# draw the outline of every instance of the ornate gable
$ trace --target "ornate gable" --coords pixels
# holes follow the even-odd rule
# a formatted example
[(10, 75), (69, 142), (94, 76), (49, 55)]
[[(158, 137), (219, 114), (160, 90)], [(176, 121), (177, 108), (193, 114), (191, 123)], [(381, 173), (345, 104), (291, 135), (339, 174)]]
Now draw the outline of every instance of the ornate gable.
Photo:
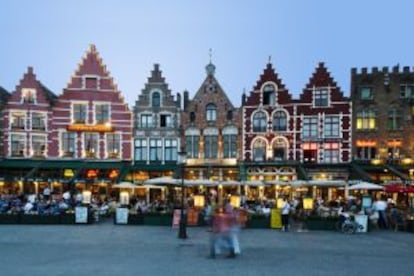
[(15, 90), (10, 96), (9, 102), (12, 103), (30, 104), (34, 104), (45, 103), (49, 105), (58, 97), (48, 89), (40, 82), (37, 80), (32, 67), (28, 67), (27, 72), (23, 76), (18, 85), (17, 85)]
[(313, 98), (312, 94), (314, 90), (320, 88), (329, 89), (330, 95), (331, 100), (339, 101), (344, 100), (344, 96), (336, 82), (331, 76), (330, 73), (325, 66), (323, 62), (320, 62), (311, 77), (308, 83), (300, 96), (300, 101), (308, 101)]
[[(227, 95), (222, 88), (217, 80), (214, 76), (215, 70), (215, 66), (210, 62), (206, 67), (207, 76), (193, 98), (191, 102), (194, 104), (198, 103), (202, 103), (206, 104), (209, 103), (213, 103), (221, 105), (223, 104), (226, 109), (229, 110), (234, 109), (234, 107)], [(190, 102), (190, 106), (192, 105)]]
[(161, 93), (161, 107), (179, 107), (178, 99), (175, 101), (170, 89), (169, 89), (168, 85), (165, 81), (165, 79), (162, 75), (159, 64), (154, 64), (154, 68), (151, 72), (151, 76), (149, 77), (147, 82), (141, 94), (136, 102), (136, 107), (151, 107), (151, 98), (152, 92), (156, 91)]
[(261, 90), (266, 83), (272, 83), (276, 85), (277, 98), (276, 102), (279, 104), (286, 103), (290, 103), (292, 100), (291, 96), (270, 62), (269, 62), (261, 75), (253, 88), (253, 90), (248, 97), (243, 97), (242, 104), (245, 105), (258, 105), (262, 104), (263, 100), (260, 95), (262, 91)]
[(92, 44), (89, 49), (86, 53), (74, 74), (72, 77), (70, 82), (67, 87), (69, 89), (96, 90), (109, 90), (116, 91), (117, 87), (114, 83), (113, 79), (103, 63), (96, 49), (95, 45)]

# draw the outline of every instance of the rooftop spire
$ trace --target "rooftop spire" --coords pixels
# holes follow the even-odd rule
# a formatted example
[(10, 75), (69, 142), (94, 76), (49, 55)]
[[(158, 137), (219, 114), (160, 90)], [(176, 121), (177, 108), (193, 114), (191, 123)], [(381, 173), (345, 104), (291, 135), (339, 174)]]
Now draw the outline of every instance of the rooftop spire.
[(213, 63), (212, 65), (212, 50), (210, 47), (209, 52), (209, 63), (206, 67), (206, 71), (207, 75), (211, 76), (214, 75), (215, 71), (215, 67)]

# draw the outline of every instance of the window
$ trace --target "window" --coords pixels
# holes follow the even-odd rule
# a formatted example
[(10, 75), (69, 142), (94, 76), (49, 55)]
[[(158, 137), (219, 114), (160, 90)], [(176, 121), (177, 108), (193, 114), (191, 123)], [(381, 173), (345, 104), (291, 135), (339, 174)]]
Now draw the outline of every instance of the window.
[(285, 140), (281, 138), (277, 138), (273, 144), (273, 156), (274, 160), (279, 161), (285, 160), (286, 158), (286, 153), (287, 145)]
[(318, 138), (318, 121), (317, 117), (307, 117), (309, 118), (304, 118), (303, 124), (302, 135), (303, 138)]
[(87, 113), (87, 105), (85, 104), (73, 104), (73, 113), (74, 123), (79, 124), (84, 124), (86, 123)]
[(364, 130), (375, 129), (376, 127), (376, 122), (375, 113), (373, 110), (369, 110), (367, 109), (365, 110), (364, 110), (357, 112), (357, 116), (356, 128), (359, 130)]
[(253, 131), (256, 132), (266, 132), (267, 123), (266, 120), (266, 116), (264, 112), (260, 111), (258, 112), (256, 112), (253, 117)]
[(398, 130), (402, 129), (402, 115), (401, 111), (395, 108), (388, 111), (388, 130)]
[(120, 150), (120, 135), (118, 134), (107, 134), (106, 137), (106, 151), (108, 155), (109, 158), (119, 158)]
[(85, 80), (85, 88), (88, 89), (97, 89), (98, 87), (98, 78), (96, 77), (86, 77)]
[(38, 157), (45, 157), (46, 143), (46, 136), (34, 135), (32, 137), (32, 148), (33, 156)]
[(12, 134), (11, 137), (11, 155), (14, 157), (22, 157), (24, 156), (25, 142), (25, 135), (21, 134)]
[(287, 127), (287, 117), (285, 112), (283, 111), (278, 111), (274, 113), (273, 118), (273, 131), (286, 131)]
[(152, 94), (152, 107), (160, 107), (161, 103), (160, 94), (159, 92), (155, 92), (153, 93)]
[(316, 143), (304, 143), (303, 146), (303, 151), (304, 163), (315, 163), (317, 162), (318, 144)]
[(177, 159), (177, 140), (175, 139), (165, 139), (164, 141), (165, 145), (165, 149), (164, 147), (165, 153), (165, 161), (176, 161)]
[(98, 104), (96, 105), (95, 106), (95, 120), (97, 124), (104, 124), (108, 122), (109, 122), (109, 105), (107, 104)]
[(324, 136), (327, 137), (339, 137), (339, 117), (335, 116), (326, 116), (324, 122)]
[(11, 128), (14, 129), (25, 129), (25, 124), (26, 118), (25, 113), (21, 112), (16, 112), (11, 114)]
[(237, 156), (237, 135), (232, 135), (228, 134), (223, 136), (224, 143), (223, 147), (224, 153), (223, 152), (224, 158), (236, 158)]
[(327, 163), (339, 163), (339, 144), (337, 143), (325, 143), (324, 146), (324, 162)]
[(195, 122), (196, 116), (195, 112), (190, 112), (190, 122)]
[(98, 155), (99, 157), (98, 150), (98, 139), (99, 135), (96, 133), (85, 133), (84, 136), (85, 153), (86, 157), (91, 158), (96, 158)]
[(147, 139), (145, 138), (138, 138), (140, 139), (135, 139), (135, 160), (138, 161), (146, 161), (147, 159)]
[(218, 137), (215, 135), (207, 135), (205, 136), (204, 137), (204, 158), (217, 158), (217, 151)]
[(376, 157), (376, 147), (370, 146), (362, 146), (358, 147), (358, 145), (356, 149), (357, 158), (361, 160), (368, 160), (372, 159)]
[(34, 89), (23, 88), (21, 94), (21, 103), (32, 103), (30, 104), (36, 103), (36, 90)]
[(275, 105), (275, 89), (274, 85), (270, 84), (267, 84), (263, 89), (263, 105)]
[(65, 132), (63, 133), (62, 134), (62, 145), (63, 155), (69, 157), (74, 157), (75, 147), (75, 133), (73, 132)]
[(414, 85), (410, 85), (406, 84), (400, 86), (400, 98), (414, 98)]
[(360, 87), (360, 99), (363, 100), (372, 100), (373, 98), (372, 87)]
[(264, 161), (266, 158), (266, 143), (264, 140), (260, 139), (259, 139), (255, 141), (253, 147), (253, 160), (256, 161)]
[(150, 114), (141, 114), (141, 128), (152, 128), (153, 126), (152, 115)]
[(188, 158), (198, 158), (199, 156), (199, 136), (191, 135), (189, 135), (185, 137), (185, 143), (187, 155)]
[(155, 139), (150, 139), (150, 161), (161, 161), (162, 159), (162, 140), (159, 138), (153, 138)]
[(32, 114), (32, 129), (35, 130), (44, 130), (46, 129), (45, 126), (46, 117), (44, 113), (34, 112)]
[(217, 117), (217, 109), (215, 104), (209, 103), (211, 104), (207, 104), (206, 109), (206, 120), (211, 122), (212, 121), (216, 121)]
[(173, 127), (172, 116), (169, 114), (161, 114), (160, 117), (160, 127), (169, 127), (167, 128)]
[(314, 106), (317, 107), (324, 107), (328, 106), (328, 89), (316, 89), (314, 92)]

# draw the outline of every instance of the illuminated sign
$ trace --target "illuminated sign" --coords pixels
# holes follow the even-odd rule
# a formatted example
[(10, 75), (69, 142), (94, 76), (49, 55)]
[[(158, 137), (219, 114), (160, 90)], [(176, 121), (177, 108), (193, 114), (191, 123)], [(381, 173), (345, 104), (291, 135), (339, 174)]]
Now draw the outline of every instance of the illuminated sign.
[(402, 145), (402, 141), (398, 140), (391, 140), (393, 141), (388, 141), (387, 144), (388, 147), (401, 147)]
[(376, 141), (366, 140), (357, 140), (356, 142), (356, 146), (359, 147), (375, 147), (377, 146), (377, 142)]
[(84, 124), (72, 124), (67, 126), (67, 130), (69, 131), (88, 132), (112, 132), (114, 131), (112, 125), (108, 124), (87, 125)]

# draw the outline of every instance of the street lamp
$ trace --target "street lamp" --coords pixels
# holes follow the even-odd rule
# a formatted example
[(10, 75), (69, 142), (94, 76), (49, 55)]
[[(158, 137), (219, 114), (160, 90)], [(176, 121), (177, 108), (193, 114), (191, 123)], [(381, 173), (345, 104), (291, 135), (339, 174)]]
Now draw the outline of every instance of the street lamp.
[(179, 229), (178, 238), (182, 239), (186, 239), (188, 236), (187, 237), (186, 224), (186, 219), (184, 211), (185, 206), (184, 201), (185, 194), (184, 191), (184, 170), (186, 159), (186, 153), (182, 148), (180, 152), (178, 152), (178, 158), (179, 158), (178, 162), (180, 167), (181, 173), (181, 211), (180, 216)]

